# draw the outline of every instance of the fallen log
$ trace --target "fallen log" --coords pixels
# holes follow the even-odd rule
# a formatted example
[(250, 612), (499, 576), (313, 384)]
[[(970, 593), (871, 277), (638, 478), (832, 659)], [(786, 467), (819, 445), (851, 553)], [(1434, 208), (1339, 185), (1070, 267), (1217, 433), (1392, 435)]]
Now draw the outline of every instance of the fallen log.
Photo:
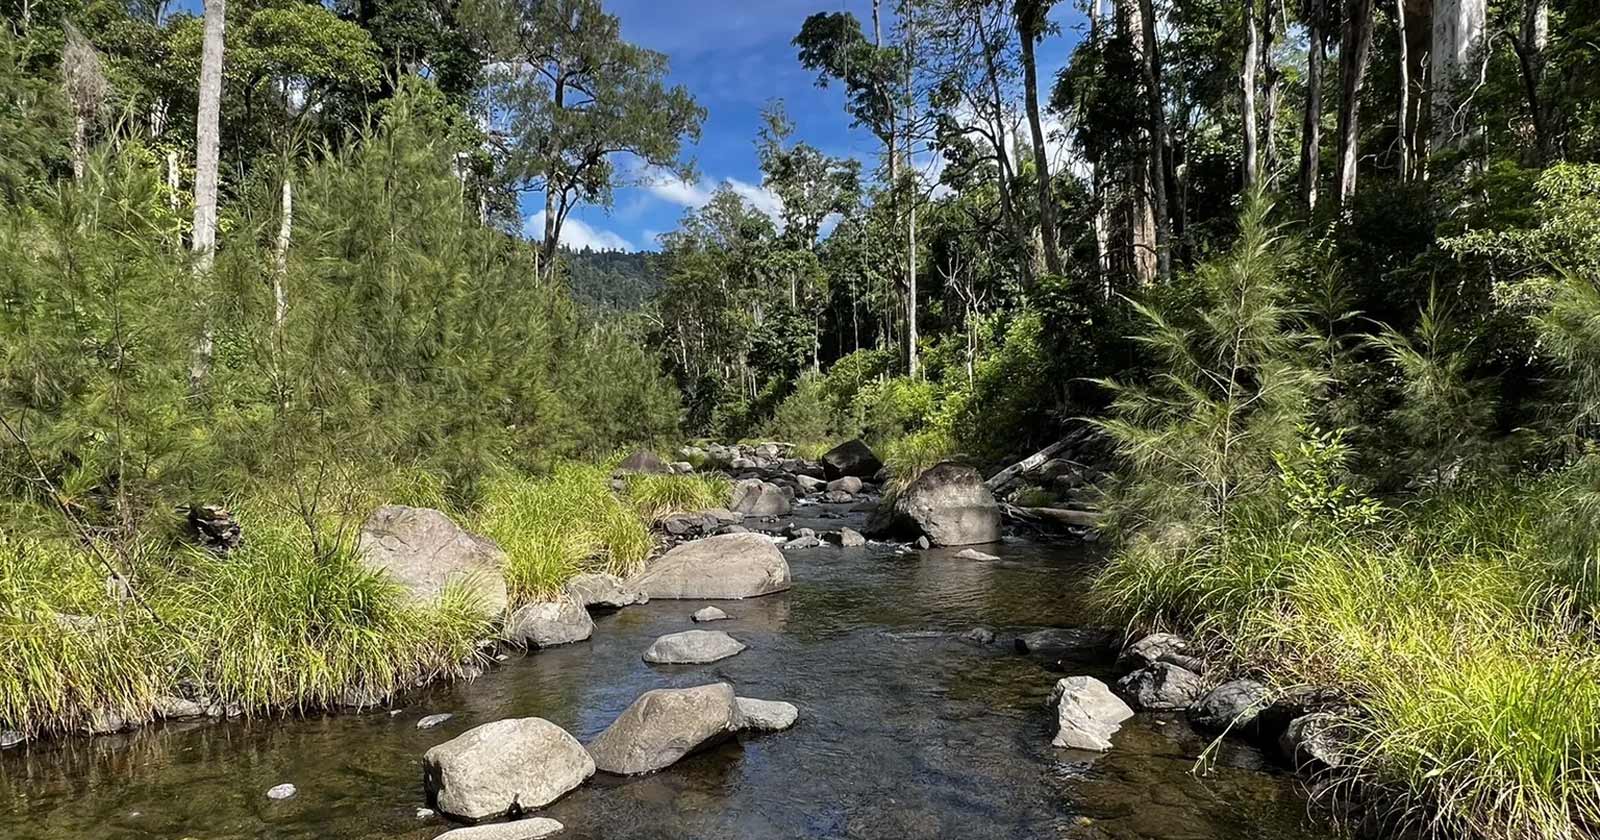
[(1048, 507), (1022, 507), (1002, 504), (1002, 512), (1011, 518), (1034, 522), (1046, 523), (1062, 527), (1083, 528), (1098, 528), (1105, 515), (1101, 512)]
[[(1085, 428), (1078, 428), (1057, 441), (1027, 457), (997, 472), (984, 481), (991, 493), (998, 494), (1008, 487), (1020, 476), (1039, 467), (1062, 451), (1083, 441), (1087, 433)], [(1085, 466), (1074, 462), (1075, 466)]]

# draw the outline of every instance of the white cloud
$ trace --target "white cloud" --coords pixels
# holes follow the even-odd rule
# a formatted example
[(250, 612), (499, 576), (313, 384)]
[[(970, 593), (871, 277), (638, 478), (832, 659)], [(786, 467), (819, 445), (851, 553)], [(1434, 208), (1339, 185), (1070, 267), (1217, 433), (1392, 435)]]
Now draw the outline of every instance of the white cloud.
[(657, 168), (651, 168), (640, 174), (640, 186), (651, 195), (670, 203), (685, 207), (701, 207), (710, 199), (711, 191), (704, 181), (697, 183), (686, 181), (674, 173)]
[[(573, 249), (580, 250), (587, 247), (594, 250), (637, 250), (627, 239), (614, 232), (595, 228), (576, 218), (568, 217), (563, 224), (559, 235), (561, 244)], [(542, 240), (546, 213), (542, 210), (526, 219), (523, 228), (524, 237)]]
[(748, 183), (735, 178), (730, 177), (725, 179), (724, 183), (738, 195), (760, 212), (777, 222), (781, 220), (781, 215), (783, 207), (781, 199), (773, 192), (761, 186)]

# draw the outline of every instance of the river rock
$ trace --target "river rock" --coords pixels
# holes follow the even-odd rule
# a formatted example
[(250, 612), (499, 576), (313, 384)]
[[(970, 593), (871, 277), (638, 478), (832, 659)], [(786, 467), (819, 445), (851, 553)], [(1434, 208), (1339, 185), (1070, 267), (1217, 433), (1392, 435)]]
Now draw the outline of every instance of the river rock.
[(439, 726), (452, 719), (454, 715), (450, 713), (437, 713), (425, 716), (416, 722), (416, 728), (420, 730), (430, 729)]
[(1159, 662), (1125, 675), (1117, 684), (1122, 694), (1131, 699), (1137, 708), (1150, 711), (1181, 711), (1194, 704), (1204, 693), (1203, 679), (1197, 674), (1167, 662)]
[(167, 695), (156, 698), (154, 708), (156, 717), (166, 720), (179, 720), (205, 717), (207, 713), (207, 705), (197, 701), (173, 695)]
[(695, 622), (703, 623), (729, 619), (729, 615), (724, 611), (717, 607), (713, 606), (707, 606), (693, 613), (691, 619)]
[(1089, 676), (1074, 676), (1057, 680), (1047, 704), (1056, 710), (1058, 730), (1052, 742), (1054, 746), (1081, 750), (1104, 751), (1111, 749), (1110, 737), (1119, 730), (1122, 723), (1134, 715), (1134, 711), (1102, 682)]
[(996, 633), (989, 627), (977, 626), (966, 631), (958, 638), (963, 642), (979, 646), (986, 646), (994, 643), (996, 639)]
[(957, 553), (956, 558), (961, 559), (975, 561), (996, 561), (1000, 559), (997, 555), (992, 554), (972, 548), (967, 548)]
[(686, 689), (659, 689), (645, 692), (587, 747), (599, 770), (620, 775), (636, 775), (663, 769), (696, 750), (726, 739), (742, 727), (743, 722), (732, 686), (726, 683), (717, 683)]
[(582, 783), (595, 772), (595, 764), (586, 750), (568, 732), (540, 717), (503, 720), (481, 725), (428, 750), (423, 759), (425, 789), (438, 810), (456, 818), (473, 822), (494, 818), (511, 812), (541, 808)]
[(823, 491), (827, 488), (827, 483), (820, 479), (798, 473), (795, 477), (795, 483), (801, 491), (808, 493), (815, 493)]
[(4, 730), (0, 732), (0, 749), (4, 749), (20, 745), (26, 742), (26, 736), (22, 732), (15, 730)]
[(821, 546), (821, 541), (815, 535), (809, 536), (796, 537), (785, 542), (781, 547), (784, 550), (791, 550), (815, 548)]
[(822, 501), (829, 504), (844, 504), (853, 501), (855, 497), (851, 494), (844, 491), (830, 490), (823, 494)]
[(784, 516), (791, 512), (790, 498), (777, 486), (759, 479), (747, 479), (737, 482), (734, 486), (730, 499), (729, 509), (738, 513), (754, 516)]
[(1088, 627), (1048, 628), (1034, 631), (1017, 636), (1013, 643), (1016, 652), (1051, 660), (1067, 659), (1074, 660), (1090, 660), (1105, 656), (1114, 632), (1107, 628), (1089, 626)]
[(531, 603), (518, 608), (506, 620), (502, 636), (509, 642), (526, 647), (545, 648), (590, 639), (595, 626), (587, 610), (574, 599), (564, 598), (558, 601)]
[(703, 664), (731, 657), (745, 650), (747, 646), (723, 631), (689, 630), (663, 636), (655, 640), (643, 655), (644, 661), (655, 664)]
[(831, 492), (842, 493), (853, 495), (862, 492), (863, 484), (860, 478), (855, 476), (845, 476), (826, 483), (826, 490)]
[(567, 595), (581, 605), (589, 609), (612, 610), (647, 602), (648, 598), (643, 593), (628, 587), (622, 579), (614, 575), (603, 573), (585, 573), (574, 576), (564, 587)]
[(459, 828), (453, 829), (437, 836), (434, 840), (542, 840), (564, 831), (564, 825), (553, 819), (536, 817), (505, 822)]
[(743, 730), (761, 732), (781, 731), (790, 728), (798, 719), (798, 709), (792, 704), (785, 702), (736, 697), (736, 703), (743, 721)]
[(922, 534), (933, 544), (955, 546), (994, 542), (1000, 539), (1000, 513), (998, 505), (975, 468), (950, 462), (942, 462), (924, 472), (902, 491), (887, 511), (880, 509), (874, 519), (873, 530), (891, 534)]
[(506, 555), (493, 541), (460, 528), (439, 510), (389, 504), (378, 509), (363, 525), (357, 541), (358, 555), (365, 566), (380, 571), (404, 587), (414, 601), (428, 602), (436, 599), (447, 585), (459, 581), (477, 593), (485, 609), (498, 615), (507, 605), (507, 592), (503, 574)]
[(840, 529), (838, 536), (841, 547), (861, 547), (867, 544), (866, 538), (859, 532), (850, 528), (846, 527)]
[(1188, 710), (1189, 721), (1198, 729), (1209, 732), (1230, 732), (1241, 735), (1255, 735), (1257, 728), (1257, 719), (1266, 707), (1268, 700), (1268, 689), (1262, 684), (1253, 680), (1241, 679), (1223, 683), (1207, 693)]
[(672, 549), (626, 584), (652, 598), (679, 599), (740, 599), (770, 594), (788, 589), (790, 585), (790, 570), (781, 553), (767, 537), (753, 532), (713, 536), (680, 545)]
[(624, 459), (618, 466), (617, 471), (628, 473), (661, 474), (669, 474), (671, 470), (661, 457), (651, 450), (637, 450)]
[(884, 467), (882, 462), (868, 446), (860, 439), (854, 439), (835, 446), (821, 457), (825, 478), (831, 481), (846, 476), (865, 478), (873, 476)]
[(1184, 653), (1188, 647), (1188, 641), (1181, 636), (1170, 633), (1153, 633), (1142, 637), (1125, 648), (1119, 656), (1117, 664), (1120, 669), (1133, 670), (1150, 666), (1165, 660), (1170, 655)]
[(1352, 745), (1354, 738), (1353, 729), (1340, 716), (1330, 712), (1316, 712), (1293, 719), (1277, 742), (1286, 760), (1297, 769), (1316, 769), (1345, 766), (1354, 760)]
[(273, 786), (267, 790), (266, 795), (268, 799), (279, 801), (294, 797), (297, 793), (297, 789), (295, 785), (286, 783)]

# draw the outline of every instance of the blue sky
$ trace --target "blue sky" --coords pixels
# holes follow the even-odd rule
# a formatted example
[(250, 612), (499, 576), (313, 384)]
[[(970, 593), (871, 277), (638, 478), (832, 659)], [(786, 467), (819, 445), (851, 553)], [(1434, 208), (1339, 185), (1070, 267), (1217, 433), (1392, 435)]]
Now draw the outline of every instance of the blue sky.
[[(763, 107), (774, 98), (783, 100), (798, 137), (836, 156), (850, 155), (869, 162), (877, 152), (877, 141), (864, 131), (850, 128), (839, 87), (816, 88), (815, 74), (802, 68), (790, 43), (806, 16), (818, 11), (849, 10), (869, 26), (871, 0), (606, 0), (605, 7), (621, 19), (623, 37), (632, 42), (667, 54), (671, 64), (670, 82), (686, 86), (708, 112), (700, 142), (686, 150), (696, 163), (702, 180), (696, 184), (674, 184), (653, 189), (630, 185), (617, 190), (613, 208), (578, 207), (569, 218), (562, 238), (570, 245), (654, 250), (658, 234), (674, 229), (688, 206), (701, 201), (718, 184), (729, 183), (760, 205), (771, 200), (762, 195), (754, 145)], [(1039, 46), (1040, 85), (1047, 90), (1079, 34), (1075, 23), (1082, 18), (1063, 1), (1052, 15), (1062, 31)], [(531, 217), (543, 203), (538, 195), (524, 197), (525, 216)]]

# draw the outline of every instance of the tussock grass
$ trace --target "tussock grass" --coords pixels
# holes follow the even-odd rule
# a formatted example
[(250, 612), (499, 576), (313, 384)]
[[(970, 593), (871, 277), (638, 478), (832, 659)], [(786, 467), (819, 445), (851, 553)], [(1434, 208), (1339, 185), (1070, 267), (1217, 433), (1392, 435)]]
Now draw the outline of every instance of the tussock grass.
[(885, 499), (891, 499), (924, 472), (956, 453), (956, 443), (951, 435), (941, 429), (929, 428), (891, 439), (876, 448), (890, 473), (891, 477), (885, 490)]
[(733, 483), (726, 476), (718, 474), (662, 475), (656, 474), (634, 474), (626, 477), (624, 492), (647, 522), (655, 522), (677, 513), (724, 507), (728, 504)]
[(513, 604), (557, 597), (568, 578), (586, 569), (601, 569), (624, 576), (641, 567), (655, 545), (640, 511), (612, 490), (608, 467), (568, 462), (557, 465), (549, 476), (502, 475), (487, 481), (476, 525), (478, 531), (497, 541), (509, 556), (506, 578)]
[(1554, 579), (1525, 497), (1509, 492), (1486, 498), (1450, 500), (1389, 514), (1377, 525), (1340, 529), (1261, 521), (1235, 528), (1223, 543), (1168, 533), (1163, 538), (1141, 537), (1122, 550), (1097, 582), (1097, 591), (1112, 614), (1130, 623), (1188, 628), (1279, 684), (1338, 685), (1353, 701), (1358, 762), (1348, 779), (1384, 793), (1393, 819), (1437, 835), (1518, 840), (1571, 840), (1600, 826), (1600, 648), (1593, 623), (1574, 606), (1576, 594)]

